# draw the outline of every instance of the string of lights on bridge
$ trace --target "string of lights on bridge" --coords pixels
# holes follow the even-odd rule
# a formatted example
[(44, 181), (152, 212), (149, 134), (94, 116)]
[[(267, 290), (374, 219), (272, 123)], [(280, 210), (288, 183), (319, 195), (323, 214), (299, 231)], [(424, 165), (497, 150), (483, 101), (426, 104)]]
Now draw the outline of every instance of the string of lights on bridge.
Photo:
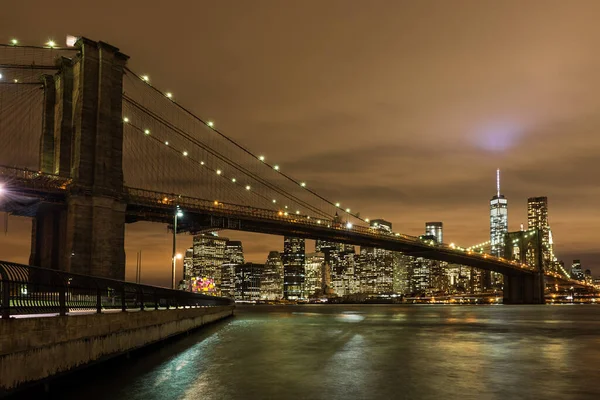
[[(134, 124), (129, 117), (124, 117), (123, 122), (142, 134), (155, 141), (162, 144), (170, 150), (182, 155), (184, 158), (200, 167), (205, 168), (226, 181), (244, 188), (248, 192), (250, 192), (259, 197), (274, 204), (278, 203), (276, 199), (271, 199), (253, 190), (250, 184), (244, 184), (240, 182), (233, 176), (229, 176), (220, 168), (214, 167), (201, 160), (198, 160), (190, 156), (188, 151), (176, 148), (168, 141), (164, 141), (153, 135), (150, 129), (141, 127)], [(307, 219), (315, 219), (317, 224), (321, 224), (322, 220), (318, 217), (307, 215), (301, 215), (301, 210), (296, 210), (295, 214), (306, 218)], [(284, 205), (283, 209), (278, 209), (278, 216), (289, 216), (288, 206)], [(213, 202), (217, 207), (220, 203), (218, 199)]]
[(256, 155), (224, 134), (221, 130), (217, 129), (213, 121), (209, 120), (205, 120), (197, 116), (186, 108), (175, 101), (173, 93), (169, 91), (162, 91), (152, 85), (151, 85), (149, 76), (145, 74), (141, 75), (127, 68), (127, 71), (138, 78), (167, 99), (172, 101), (175, 105), (185, 112), (205, 125), (217, 134), (267, 166), (278, 172), (284, 177), (299, 186), (307, 190), (307, 191), (321, 200), (341, 211), (346, 213), (351, 216), (366, 223), (370, 223), (370, 218), (363, 218), (357, 213), (352, 213), (351, 208), (343, 208), (341, 202), (333, 202), (310, 189), (305, 181), (300, 181), (282, 172), (279, 164), (271, 164), (266, 161), (266, 157), (263, 155)]

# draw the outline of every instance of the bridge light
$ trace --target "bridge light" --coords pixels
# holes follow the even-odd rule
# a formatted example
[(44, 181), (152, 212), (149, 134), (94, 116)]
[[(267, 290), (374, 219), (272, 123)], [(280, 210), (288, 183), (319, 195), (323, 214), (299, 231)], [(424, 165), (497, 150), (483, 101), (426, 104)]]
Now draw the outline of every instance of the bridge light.
[(205, 164), (204, 161), (201, 161), (200, 164), (203, 165)]
[(234, 184), (236, 182), (236, 178), (232, 178), (231, 180)]
[(176, 259), (181, 260), (183, 257), (181, 253), (177, 253), (176, 258)]
[(219, 169), (217, 169), (216, 172), (217, 175), (221, 175), (222, 171)]
[(371, 221), (369, 220), (371, 219), (367, 218), (366, 217), (365, 222), (369, 223)]
[(4, 193), (4, 184), (0, 183), (0, 195)]
[(214, 205), (218, 206), (219, 204), (219, 203), (216, 199), (214, 202)]
[(286, 209), (289, 207), (286, 205), (283, 207)]
[(188, 152), (187, 151), (183, 151), (182, 155), (183, 153), (183, 156), (188, 156)]
[(172, 93), (168, 92), (164, 95), (168, 98), (171, 99), (173, 97)]
[(167, 145), (168, 147), (169, 143), (168, 141), (167, 141), (165, 141), (165, 145)]
[(245, 189), (246, 187), (246, 190), (250, 190), (251, 188), (251, 186), (250, 185), (246, 185)]
[(288, 212), (284, 212), (284, 216), (288, 216)]
[(183, 217), (183, 212), (180, 210), (178, 210), (176, 215), (178, 216), (176, 217)]
[(312, 217), (308, 216), (307, 215), (307, 219), (310, 219)]
[(150, 130), (149, 129), (145, 129), (144, 132), (147, 136), (148, 135), (150, 134)]
[(129, 118), (128, 117), (124, 117), (123, 120), (124, 123), (128, 123), (129, 122)]
[(278, 170), (277, 171), (279, 170), (279, 166), (278, 165), (274, 165), (273, 169), (274, 167), (274, 170)]
[(400, 234), (399, 233), (395, 233), (395, 236), (400, 236)]
[(142, 75), (141, 77), (141, 81), (142, 80), (145, 82), (149, 82), (149, 76), (147, 75)]
[(18, 44), (18, 40), (14, 38), (12, 39), (11, 39), (10, 43), (14, 46), (16, 46)]
[(47, 47), (52, 48), (56, 47), (56, 43), (52, 40), (50, 40), (46, 43)]
[(259, 155), (259, 160), (264, 162), (265, 161), (265, 157), (261, 155), (260, 157)]
[(300, 185), (300, 186), (305, 187), (306, 187), (306, 183), (305, 182), (301, 182)]
[(299, 215), (300, 213), (299, 209), (298, 211), (297, 209), (296, 214)]
[(207, 125), (212, 128), (214, 125), (215, 124), (211, 121), (209, 121), (208, 120)]
[(281, 212), (280, 210), (278, 213), (279, 216), (282, 216), (283, 214), (282, 210)]
[(275, 203), (276, 203), (276, 199), (273, 199), (272, 202)]
[(353, 226), (351, 222), (347, 222), (346, 227), (349, 229), (351, 229)]
[(18, 79), (14, 79), (14, 83), (18, 83), (19, 82)]
[(2, 78), (2, 74), (0, 72), (0, 81)]
[(346, 211), (348, 213), (350, 213), (351, 209), (350, 211), (350, 208), (346, 208), (345, 212)]
[(340, 203), (338, 202), (339, 203), (335, 203), (335, 207), (340, 207)]
[(321, 224), (321, 220), (317, 220), (317, 224)]

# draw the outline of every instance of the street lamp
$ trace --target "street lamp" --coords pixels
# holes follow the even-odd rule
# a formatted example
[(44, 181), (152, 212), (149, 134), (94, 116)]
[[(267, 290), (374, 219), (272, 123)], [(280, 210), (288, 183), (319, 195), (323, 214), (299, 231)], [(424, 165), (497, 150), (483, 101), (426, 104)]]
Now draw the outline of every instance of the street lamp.
[(183, 217), (183, 212), (179, 209), (178, 205), (175, 210), (173, 222), (173, 234), (172, 269), (172, 289), (176, 289), (176, 276), (175, 278), (176, 270), (176, 262), (178, 255), (176, 252), (176, 244), (177, 224), (178, 218)]

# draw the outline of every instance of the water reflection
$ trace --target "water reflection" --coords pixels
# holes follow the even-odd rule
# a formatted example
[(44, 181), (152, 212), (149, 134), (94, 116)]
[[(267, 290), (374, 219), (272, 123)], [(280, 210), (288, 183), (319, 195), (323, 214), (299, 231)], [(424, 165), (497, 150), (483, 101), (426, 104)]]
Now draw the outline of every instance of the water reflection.
[(594, 380), (600, 360), (600, 306), (569, 307), (527, 306), (523, 307), (383, 306), (257, 306), (239, 309), (235, 318), (217, 326), (204, 329), (180, 341), (169, 344), (158, 351), (139, 356), (115, 368), (106, 368), (101, 375), (87, 378), (68, 393), (61, 393), (60, 399), (235, 399), (478, 399), (599, 399), (600, 391)]

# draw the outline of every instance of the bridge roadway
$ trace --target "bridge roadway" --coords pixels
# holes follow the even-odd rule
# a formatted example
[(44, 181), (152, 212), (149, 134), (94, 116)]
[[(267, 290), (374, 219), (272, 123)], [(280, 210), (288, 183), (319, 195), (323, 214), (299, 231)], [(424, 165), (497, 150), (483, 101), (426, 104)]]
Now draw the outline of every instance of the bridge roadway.
[[(178, 232), (194, 232), (205, 231), (209, 228), (237, 230), (269, 234), (295, 236), (310, 239), (319, 239), (356, 245), (373, 247), (400, 252), (413, 256), (473, 267), (509, 275), (536, 274), (536, 268), (528, 265), (443, 244), (439, 245), (431, 242), (425, 242), (417, 237), (396, 233), (391, 234), (374, 228), (356, 225), (349, 227), (342, 223), (310, 216), (292, 214), (286, 215), (280, 211), (261, 209), (139, 189), (126, 187), (127, 222), (148, 221), (168, 224), (172, 224), (175, 205), (179, 205), (185, 211), (185, 216), (178, 224)], [(70, 179), (20, 168), (0, 166), (0, 173), (8, 201), (0, 203), (3, 210), (17, 215), (32, 216), (40, 203), (46, 202), (65, 203), (69, 189)], [(565, 281), (571, 281), (557, 274), (546, 272), (546, 276)]]

